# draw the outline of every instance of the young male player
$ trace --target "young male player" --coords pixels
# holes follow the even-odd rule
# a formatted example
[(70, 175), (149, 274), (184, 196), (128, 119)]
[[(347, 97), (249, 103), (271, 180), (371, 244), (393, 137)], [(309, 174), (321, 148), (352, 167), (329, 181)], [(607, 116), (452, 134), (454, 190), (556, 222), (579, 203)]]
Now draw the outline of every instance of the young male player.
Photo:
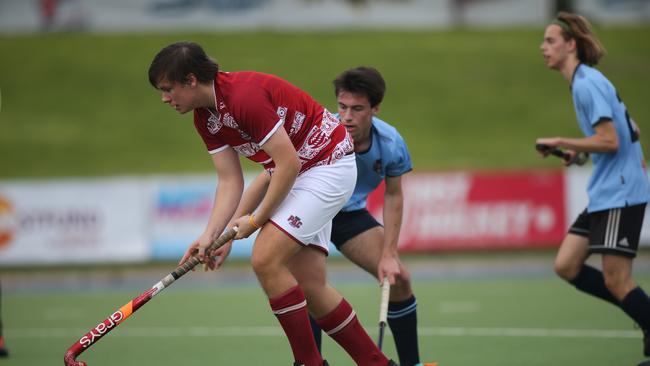
[[(238, 226), (237, 239), (245, 238), (259, 229), (252, 255), (252, 267), (289, 341), (296, 365), (319, 366), (324, 364), (313, 338), (308, 313), (312, 314), (321, 328), (346, 350), (358, 366), (384, 366), (392, 364), (381, 352), (359, 323), (352, 307), (326, 280), (325, 260), (331, 231), (331, 220), (351, 195), (357, 177), (351, 137), (338, 120), (302, 90), (275, 76), (254, 72), (222, 72), (197, 43), (179, 41), (164, 48), (155, 57), (149, 69), (149, 80), (154, 87), (162, 92), (162, 101), (182, 113), (194, 112), (194, 125), (209, 151), (219, 179), (212, 211), (204, 233), (190, 245), (180, 263), (196, 254), (203, 259), (205, 268), (216, 269), (229, 253), (232, 242), (211, 253), (204, 253), (208, 245), (227, 227)], [(238, 153), (262, 165), (264, 169), (242, 195), (244, 184)]]
[[(580, 290), (609, 302), (621, 309), (641, 327), (644, 333), (644, 354), (650, 357), (650, 301), (645, 293), (632, 278), (632, 264), (637, 251), (646, 205), (650, 196), (650, 184), (647, 177), (644, 158), (639, 140), (639, 133), (617, 91), (610, 81), (594, 67), (605, 53), (603, 47), (591, 30), (591, 26), (583, 16), (562, 12), (546, 29), (540, 48), (549, 68), (557, 70), (570, 85), (579, 126), (586, 137), (579, 138), (555, 137), (537, 139), (537, 143), (566, 149), (572, 156), (579, 152), (591, 153), (594, 168), (587, 190), (589, 198), (588, 206), (576, 219), (562, 243), (555, 261), (555, 270), (557, 274)], [(602, 271), (585, 264), (586, 259), (594, 252), (602, 255)]]
[[(401, 366), (411, 366), (419, 363), (417, 331), (416, 301), (411, 288), (410, 274), (399, 258), (397, 246), (402, 219), (403, 203), (401, 176), (412, 170), (411, 160), (406, 144), (395, 128), (376, 117), (385, 93), (385, 81), (376, 69), (369, 67), (357, 67), (343, 72), (333, 82), (338, 105), (339, 119), (353, 137), (357, 166), (357, 181), (351, 198), (333, 219), (332, 242), (344, 256), (381, 281), (387, 277), (391, 285), (389, 308), (387, 319), (393, 335)], [(380, 225), (366, 209), (367, 197), (383, 180), (385, 184), (383, 218), (384, 226)], [(316, 340), (320, 347), (320, 329), (312, 323)]]

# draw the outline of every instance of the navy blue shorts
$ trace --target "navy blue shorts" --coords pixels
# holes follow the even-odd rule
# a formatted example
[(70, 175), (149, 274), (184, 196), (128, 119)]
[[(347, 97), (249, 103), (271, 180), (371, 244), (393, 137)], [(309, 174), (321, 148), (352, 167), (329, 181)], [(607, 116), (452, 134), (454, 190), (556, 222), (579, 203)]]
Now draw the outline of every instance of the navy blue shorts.
[(365, 209), (346, 212), (340, 212), (333, 218), (331, 240), (334, 244), (339, 251), (343, 245), (349, 240), (362, 233), (368, 230), (382, 225)]
[(569, 232), (580, 236), (587, 237), (589, 241), (589, 253), (597, 253), (616, 254), (628, 257), (635, 258), (639, 242), (645, 211), (646, 203), (637, 205), (623, 207), (588, 213), (586, 209), (580, 214), (569, 230)]

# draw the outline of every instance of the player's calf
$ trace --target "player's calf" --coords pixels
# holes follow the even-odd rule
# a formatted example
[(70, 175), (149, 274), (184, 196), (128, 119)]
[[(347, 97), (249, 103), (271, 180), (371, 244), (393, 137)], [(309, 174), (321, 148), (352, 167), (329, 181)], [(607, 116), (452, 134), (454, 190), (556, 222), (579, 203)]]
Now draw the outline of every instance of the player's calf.
[(344, 298), (335, 309), (320, 319), (316, 319), (317, 324), (340, 345), (342, 346), (358, 365), (377, 366), (387, 365), (389, 361), (380, 351), (358, 321), (356, 314), (348, 302)]

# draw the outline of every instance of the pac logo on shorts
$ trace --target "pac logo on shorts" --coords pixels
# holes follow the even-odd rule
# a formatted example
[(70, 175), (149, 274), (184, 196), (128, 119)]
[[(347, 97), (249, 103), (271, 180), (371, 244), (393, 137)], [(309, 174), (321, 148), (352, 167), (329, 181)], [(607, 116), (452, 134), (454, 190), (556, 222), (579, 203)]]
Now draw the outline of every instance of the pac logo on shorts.
[(296, 228), (300, 228), (302, 224), (302, 223), (301, 219), (297, 216), (293, 215), (291, 215), (287, 220), (291, 226), (292, 226)]

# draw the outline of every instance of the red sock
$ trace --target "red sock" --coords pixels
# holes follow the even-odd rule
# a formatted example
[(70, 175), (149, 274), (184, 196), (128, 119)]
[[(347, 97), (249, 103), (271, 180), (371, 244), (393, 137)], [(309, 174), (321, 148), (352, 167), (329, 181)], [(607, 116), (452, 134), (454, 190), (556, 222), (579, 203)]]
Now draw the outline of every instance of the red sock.
[(283, 294), (269, 300), (272, 309), (282, 326), (291, 346), (295, 361), (303, 364), (307, 366), (321, 366), (323, 361), (314, 340), (307, 309), (305, 296), (299, 286), (295, 286)]
[(331, 337), (340, 345), (341, 345), (359, 366), (386, 366), (389, 360), (382, 353), (365, 331), (359, 322), (353, 309), (344, 298), (335, 309), (324, 317), (316, 320), (317, 324)]

